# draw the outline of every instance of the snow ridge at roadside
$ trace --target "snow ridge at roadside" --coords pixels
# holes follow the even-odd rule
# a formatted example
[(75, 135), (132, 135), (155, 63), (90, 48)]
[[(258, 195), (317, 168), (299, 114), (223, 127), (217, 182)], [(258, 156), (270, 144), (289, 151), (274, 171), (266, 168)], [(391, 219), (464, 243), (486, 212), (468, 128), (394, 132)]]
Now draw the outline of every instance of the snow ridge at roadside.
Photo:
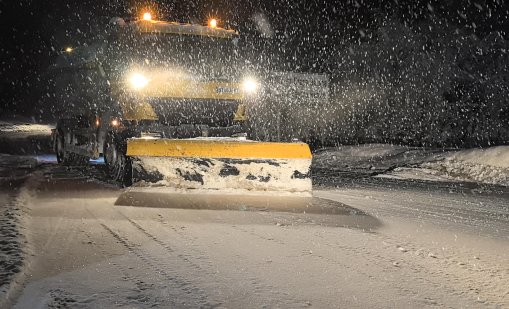
[(431, 149), (383, 144), (367, 144), (363, 145), (344, 146), (333, 148), (321, 149), (315, 153), (313, 163), (314, 169), (333, 172), (344, 172), (361, 175), (401, 179), (416, 179), (430, 181), (449, 181), (472, 182), (509, 186), (509, 146), (502, 146), (461, 150), (453, 150)]

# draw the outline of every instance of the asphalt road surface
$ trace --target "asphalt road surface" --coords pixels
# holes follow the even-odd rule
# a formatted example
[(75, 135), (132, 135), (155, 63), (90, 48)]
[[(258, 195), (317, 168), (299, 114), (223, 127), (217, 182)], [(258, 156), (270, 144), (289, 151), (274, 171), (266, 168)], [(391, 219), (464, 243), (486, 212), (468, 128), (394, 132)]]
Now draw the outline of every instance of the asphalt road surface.
[(327, 175), (325, 170), (317, 174), (315, 197), (305, 205), (287, 203), (290, 198), (271, 203), (266, 196), (256, 205), (220, 196), (197, 197), (193, 200), (154, 190), (132, 191), (120, 188), (106, 180), (100, 166), (92, 166), (85, 169), (67, 168), (53, 164), (43, 164), (16, 190), (25, 192), (27, 263), (11, 300), (14, 308), (101, 308), (110, 307), (133, 308), (163, 307), (218, 308), (294, 308), (305, 307), (328, 308), (410, 308), (431, 307), (450, 308), (509, 307), (509, 194), (504, 188), (473, 185), (414, 182), (349, 175)]

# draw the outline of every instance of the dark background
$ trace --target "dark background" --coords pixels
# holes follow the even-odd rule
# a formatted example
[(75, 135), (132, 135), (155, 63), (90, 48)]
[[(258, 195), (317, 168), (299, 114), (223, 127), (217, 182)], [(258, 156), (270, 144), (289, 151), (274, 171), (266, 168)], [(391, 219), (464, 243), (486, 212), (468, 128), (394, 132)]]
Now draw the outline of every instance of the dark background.
[[(138, 16), (142, 9), (150, 7), (159, 19), (199, 22), (205, 23), (209, 16), (217, 17), (223, 26), (235, 28), (248, 37), (253, 46), (253, 53), (280, 54), (286, 69), (301, 72), (318, 72), (330, 74), (332, 83), (332, 101), (325, 116), (316, 115), (316, 125), (308, 131), (320, 143), (392, 142), (417, 145), (444, 146), (480, 146), (509, 143), (508, 52), (509, 5), (502, 0), (478, 1), (447, 0), (443, 1), (399, 0), (369, 1), (246, 1), (166, 1), (30, 0), (0, 0), (1, 43), (0, 48), (0, 111), (4, 114), (22, 114), (37, 117), (51, 101), (51, 90), (42, 87), (46, 68), (64, 47), (87, 44), (112, 16), (131, 17)], [(270, 23), (271, 31), (263, 33), (259, 31), (260, 16)]]

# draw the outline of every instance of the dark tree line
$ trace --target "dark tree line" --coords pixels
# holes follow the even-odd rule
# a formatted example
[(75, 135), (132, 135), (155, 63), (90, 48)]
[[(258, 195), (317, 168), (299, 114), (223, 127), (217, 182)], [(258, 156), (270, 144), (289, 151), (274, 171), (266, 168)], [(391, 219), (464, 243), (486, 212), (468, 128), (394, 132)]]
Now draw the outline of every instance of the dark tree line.
[(320, 137), (326, 143), (386, 142), (428, 146), (484, 146), (509, 143), (509, 42), (498, 32), (493, 32), (481, 39), (437, 19), (417, 31), (396, 20), (387, 19), (371, 39), (363, 43), (339, 48), (330, 59), (332, 78), (332, 98), (330, 103), (328, 117), (322, 119), (327, 132)]

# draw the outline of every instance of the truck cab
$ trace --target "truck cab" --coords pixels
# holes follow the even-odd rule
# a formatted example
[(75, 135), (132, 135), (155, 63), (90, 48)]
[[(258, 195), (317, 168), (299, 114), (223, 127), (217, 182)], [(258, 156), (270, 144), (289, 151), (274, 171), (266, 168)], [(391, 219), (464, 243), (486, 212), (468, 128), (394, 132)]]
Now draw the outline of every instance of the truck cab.
[(246, 119), (245, 106), (247, 101), (254, 100), (258, 87), (257, 81), (242, 67), (243, 63), (237, 50), (238, 35), (236, 31), (218, 27), (217, 23), (206, 25), (187, 24), (154, 20), (145, 18), (128, 22), (118, 18), (113, 19), (106, 36), (89, 46), (66, 50), (57, 60), (53, 68), (60, 117), (54, 134), (54, 145), (58, 161), (63, 163), (76, 164), (104, 155), (107, 166), (116, 179), (121, 178), (127, 168), (126, 149), (126, 140), (130, 138), (190, 138), (204, 136), (229, 136), (243, 132)]

